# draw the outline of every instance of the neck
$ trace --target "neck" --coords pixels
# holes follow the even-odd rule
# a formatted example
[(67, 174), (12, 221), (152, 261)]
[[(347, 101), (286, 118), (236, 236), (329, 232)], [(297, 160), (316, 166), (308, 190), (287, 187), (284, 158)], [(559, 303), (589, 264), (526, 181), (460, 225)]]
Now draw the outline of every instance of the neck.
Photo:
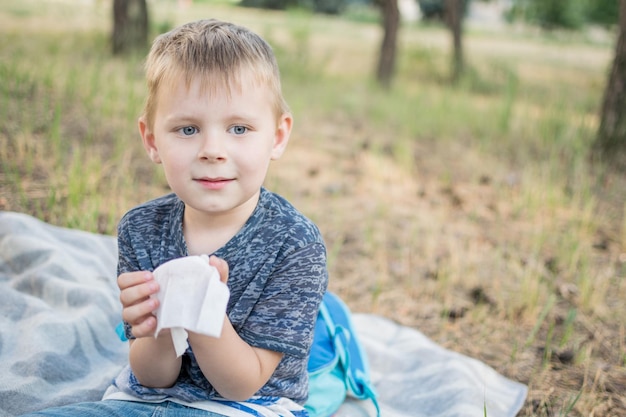
[(259, 198), (259, 192), (254, 197), (250, 199), (245, 203), (226, 212), (220, 213), (207, 213), (196, 210), (186, 205), (183, 221), (183, 231), (189, 255), (212, 254), (226, 244), (241, 230), (256, 208)]

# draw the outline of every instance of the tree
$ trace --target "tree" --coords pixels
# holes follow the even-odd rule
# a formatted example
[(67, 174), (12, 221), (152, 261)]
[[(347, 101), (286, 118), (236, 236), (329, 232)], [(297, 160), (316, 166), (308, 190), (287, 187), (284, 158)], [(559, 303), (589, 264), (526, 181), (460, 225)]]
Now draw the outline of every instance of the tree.
[(587, 3), (587, 14), (586, 18), (587, 22), (608, 26), (616, 25), (618, 23), (619, 9), (619, 2), (615, 0), (595, 0)]
[(620, 0), (619, 17), (619, 30), (612, 67), (605, 90), (601, 109), (599, 129), (594, 146), (596, 152), (603, 158), (616, 162), (622, 167), (626, 167), (626, 0)]
[(147, 44), (149, 25), (148, 13), (146, 0), (113, 0), (113, 18), (112, 49), (114, 54), (120, 54), (135, 49), (144, 48)]
[(394, 75), (397, 51), (397, 39), (400, 22), (400, 15), (397, 0), (378, 0), (378, 4), (382, 12), (382, 16), (384, 33), (381, 46), (377, 70), (377, 81), (385, 88), (390, 88), (392, 79)]
[(462, 38), (462, 23), (464, 11), (464, 0), (445, 0), (445, 4), (444, 19), (451, 32), (453, 49), (452, 68), (452, 81), (456, 83), (463, 71), (464, 64)]
[(451, 66), (452, 82), (458, 81), (464, 69), (463, 42), (463, 26), (462, 28), (463, 19), (467, 12), (469, 5), (469, 0), (417, 0), (424, 19), (440, 21), (450, 30), (452, 42), (452, 57)]

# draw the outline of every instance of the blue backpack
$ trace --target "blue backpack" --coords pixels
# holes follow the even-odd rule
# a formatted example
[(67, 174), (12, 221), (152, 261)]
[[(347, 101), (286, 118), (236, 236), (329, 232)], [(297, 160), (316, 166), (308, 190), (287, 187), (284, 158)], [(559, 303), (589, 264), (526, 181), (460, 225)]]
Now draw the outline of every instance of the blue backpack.
[(379, 417), (380, 411), (373, 385), (370, 380), (369, 366), (365, 352), (358, 339), (351, 320), (351, 312), (342, 300), (335, 294), (328, 292), (324, 295), (318, 316), (314, 333), (314, 339), (308, 364), (309, 382), (309, 397), (305, 406), (311, 417), (328, 417), (337, 411), (348, 396), (363, 400), (370, 399), (373, 403)]

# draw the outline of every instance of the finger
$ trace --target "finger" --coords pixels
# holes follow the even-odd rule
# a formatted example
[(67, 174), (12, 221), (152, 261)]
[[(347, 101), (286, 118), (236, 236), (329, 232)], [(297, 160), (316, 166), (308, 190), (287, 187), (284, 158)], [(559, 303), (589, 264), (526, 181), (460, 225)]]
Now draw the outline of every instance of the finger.
[(144, 301), (152, 295), (159, 293), (159, 284), (155, 281), (149, 281), (130, 287), (126, 288), (120, 292), (120, 301), (123, 307), (128, 307), (134, 304)]
[(157, 321), (154, 316), (150, 315), (140, 322), (132, 326), (132, 333), (135, 338), (150, 337), (154, 336), (155, 331), (157, 326)]
[(136, 271), (120, 274), (117, 280), (118, 287), (122, 290), (131, 287), (135, 286), (142, 283), (154, 280), (153, 274), (149, 271)]
[(144, 301), (127, 307), (123, 308), (122, 313), (122, 319), (133, 326), (140, 323), (150, 316), (152, 316), (152, 313), (158, 308), (159, 304), (157, 299), (149, 298)]
[(209, 264), (215, 267), (219, 271), (220, 279), (223, 283), (227, 283), (228, 279), (229, 271), (229, 267), (226, 261), (213, 255), (209, 259)]

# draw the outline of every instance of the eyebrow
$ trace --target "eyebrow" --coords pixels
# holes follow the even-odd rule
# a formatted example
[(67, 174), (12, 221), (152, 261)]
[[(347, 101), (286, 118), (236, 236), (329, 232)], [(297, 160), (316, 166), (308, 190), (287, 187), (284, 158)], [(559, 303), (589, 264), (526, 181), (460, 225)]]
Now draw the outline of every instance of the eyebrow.
[[(166, 124), (186, 124), (184, 123), (194, 124), (198, 123), (202, 117), (202, 112), (194, 113), (184, 113), (181, 112), (177, 113), (172, 113), (162, 118)], [(227, 121), (231, 123), (245, 122), (250, 123), (257, 123), (263, 120), (263, 117), (259, 116), (256, 112), (246, 112), (239, 111), (235, 112), (229, 113), (220, 118), (223, 121)]]
[(163, 120), (167, 123), (193, 123), (197, 122), (198, 117), (189, 115), (190, 114), (182, 113), (173, 113), (163, 117)]

